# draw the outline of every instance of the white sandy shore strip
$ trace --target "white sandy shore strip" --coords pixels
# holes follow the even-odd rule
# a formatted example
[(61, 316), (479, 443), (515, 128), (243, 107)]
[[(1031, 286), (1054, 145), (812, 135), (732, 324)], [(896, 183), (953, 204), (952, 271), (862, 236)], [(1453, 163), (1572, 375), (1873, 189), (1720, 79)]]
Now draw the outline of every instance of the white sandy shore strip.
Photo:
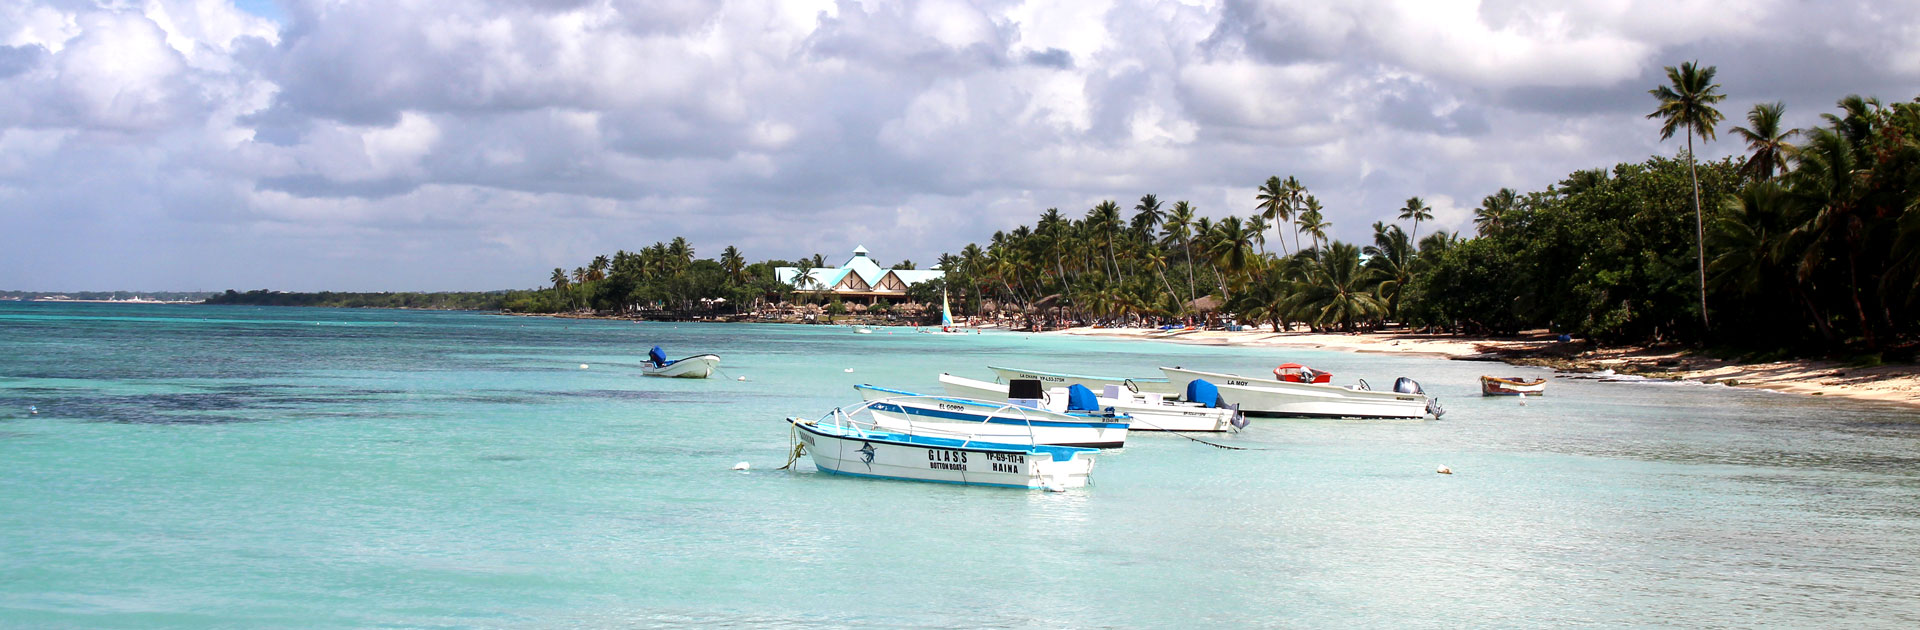
[[(1757, 364), (1740, 364), (1709, 358), (1628, 348), (1599, 352), (1573, 360), (1600, 368), (1613, 364), (1670, 360), (1679, 363), (1677, 374), (1684, 379), (1705, 382), (1736, 383), (1741, 386), (1812, 395), (1838, 396), (1920, 406), (1920, 369), (1912, 365), (1886, 365), (1868, 368), (1850, 368), (1833, 361), (1799, 360)], [(1274, 333), (1269, 329), (1251, 329), (1235, 332), (1080, 327), (1050, 334), (1089, 335), (1172, 341), (1208, 345), (1315, 348), (1356, 352), (1397, 353), (1453, 358), (1499, 359), (1497, 352), (1536, 349), (1557, 343), (1549, 338), (1495, 339), (1385, 332), (1346, 334), (1299, 332)]]

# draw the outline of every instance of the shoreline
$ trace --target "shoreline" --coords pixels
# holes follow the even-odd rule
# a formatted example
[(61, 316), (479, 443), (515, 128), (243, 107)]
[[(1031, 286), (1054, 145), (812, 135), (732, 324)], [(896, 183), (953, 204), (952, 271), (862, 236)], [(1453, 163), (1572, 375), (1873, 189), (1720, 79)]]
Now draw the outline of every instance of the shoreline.
[(1584, 342), (1559, 342), (1554, 334), (1538, 333), (1506, 338), (1471, 337), (1387, 331), (1346, 334), (1290, 331), (1275, 333), (1269, 329), (1232, 331), (1079, 327), (1043, 333), (1165, 341), (1190, 344), (1271, 348), (1309, 348), (1361, 353), (1400, 354), (1457, 360), (1496, 361), (1514, 365), (1549, 367), (1560, 373), (1585, 373), (1611, 369), (1618, 373), (1816, 396), (1830, 396), (1920, 406), (1920, 365), (1894, 364), (1856, 368), (1836, 361), (1807, 359), (1747, 364), (1696, 355), (1681, 349), (1637, 346), (1603, 347)]

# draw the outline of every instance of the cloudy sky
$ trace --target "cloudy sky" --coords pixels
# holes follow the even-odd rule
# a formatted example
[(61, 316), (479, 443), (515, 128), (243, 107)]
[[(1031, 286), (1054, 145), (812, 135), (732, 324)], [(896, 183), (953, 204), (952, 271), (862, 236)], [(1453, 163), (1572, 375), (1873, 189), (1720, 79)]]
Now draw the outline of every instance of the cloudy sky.
[[(1188, 199), (1210, 216), (1251, 213), (1254, 187), (1270, 175), (1296, 175), (1326, 204), (1337, 238), (1359, 239), (1413, 194), (1428, 199), (1442, 227), (1469, 228), (1470, 207), (1501, 186), (1536, 190), (1572, 171), (1676, 152), (1679, 142), (1659, 143), (1648, 89), (1663, 81), (1661, 67), (1692, 59), (1719, 66), (1729, 127), (1756, 101), (1785, 101), (1792, 124), (1811, 124), (1847, 92), (1903, 101), (1920, 95), (1920, 3), (1783, 0), (1712, 2), (1689, 0), (1015, 1), (343, 0), (0, 0), (0, 289), (464, 290), (538, 286), (554, 267), (684, 234), (704, 257), (736, 244), (753, 260), (843, 253), (863, 243), (883, 262), (931, 259), (1057, 207), (1075, 217), (1100, 200)], [(1701, 153), (1721, 156), (1741, 149), (1724, 137)]]

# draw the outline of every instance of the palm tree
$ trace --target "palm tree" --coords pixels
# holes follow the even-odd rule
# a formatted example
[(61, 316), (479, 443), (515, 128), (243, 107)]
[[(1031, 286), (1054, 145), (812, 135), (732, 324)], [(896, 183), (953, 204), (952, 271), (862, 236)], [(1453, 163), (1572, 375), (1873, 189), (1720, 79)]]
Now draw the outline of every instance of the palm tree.
[(1323, 209), (1315, 196), (1309, 195), (1305, 197), (1304, 211), (1300, 212), (1296, 221), (1300, 231), (1312, 236), (1315, 248), (1319, 247), (1322, 241), (1326, 240), (1326, 230), (1331, 227), (1331, 222), (1325, 221), (1322, 213)]
[[(1258, 217), (1271, 222), (1276, 231), (1276, 237), (1281, 237), (1277, 230), (1279, 226), (1292, 221), (1293, 208), (1290, 190), (1285, 183), (1276, 176), (1270, 176), (1258, 190), (1256, 196)], [(1283, 255), (1287, 253), (1284, 237), (1279, 241), (1283, 249)]]
[(1296, 298), (1303, 315), (1317, 326), (1338, 322), (1344, 331), (1351, 332), (1355, 321), (1385, 314), (1385, 307), (1369, 288), (1376, 274), (1360, 264), (1358, 247), (1334, 241), (1314, 259), (1308, 270), (1309, 280), (1302, 284)]
[(1295, 227), (1294, 251), (1300, 250), (1298, 239), (1300, 235), (1297, 224), (1292, 219), (1300, 213), (1303, 209), (1304, 198), (1308, 196), (1306, 188), (1295, 177), (1290, 175), (1282, 184), (1287, 200), (1288, 215), (1286, 220)]
[(1785, 171), (1795, 147), (1787, 140), (1800, 133), (1800, 129), (1781, 131), (1784, 106), (1782, 102), (1756, 104), (1747, 115), (1750, 127), (1733, 127), (1732, 132), (1746, 142), (1753, 155), (1741, 166), (1741, 173), (1764, 180), (1772, 179), (1776, 173)]
[(599, 255), (592, 259), (588, 267), (588, 281), (595, 281), (603, 280), (606, 276), (606, 271), (610, 265), (610, 259), (604, 255)]
[(1502, 188), (1497, 192), (1482, 199), (1480, 207), (1475, 210), (1475, 218), (1474, 222), (1478, 233), (1484, 235), (1491, 233), (1503, 227), (1508, 214), (1512, 212), (1517, 202), (1517, 193), (1510, 188)]
[(1411, 235), (1413, 240), (1417, 240), (1418, 225), (1421, 220), (1429, 220), (1433, 219), (1432, 208), (1427, 206), (1423, 200), (1416, 196), (1408, 199), (1397, 217), (1403, 220), (1408, 219), (1413, 219), (1413, 229)]
[(1670, 85), (1659, 86), (1648, 92), (1660, 101), (1659, 107), (1646, 118), (1663, 120), (1661, 140), (1669, 139), (1676, 131), (1684, 130), (1687, 138), (1687, 156), (1694, 197), (1700, 304), (1703, 328), (1710, 328), (1706, 302), (1704, 240), (1704, 225), (1692, 138), (1697, 134), (1704, 140), (1715, 139), (1715, 126), (1724, 118), (1712, 105), (1724, 99), (1725, 95), (1717, 93), (1719, 85), (1713, 82), (1717, 67), (1698, 68), (1697, 62), (1686, 62), (1677, 68), (1669, 66), (1666, 70)]
[(1380, 281), (1375, 290), (1376, 295), (1385, 302), (1387, 317), (1397, 320), (1399, 303), (1404, 288), (1412, 279), (1415, 254), (1412, 240), (1399, 226), (1376, 222), (1374, 226), (1374, 244), (1362, 249), (1368, 257), (1365, 266), (1375, 272)]
[(1149, 241), (1164, 218), (1164, 213), (1161, 208), (1161, 203), (1154, 194), (1145, 194), (1134, 208), (1136, 213), (1132, 220), (1131, 226), (1140, 241)]
[(1187, 201), (1183, 200), (1175, 203), (1165, 222), (1167, 237), (1176, 238), (1182, 243), (1186, 255), (1189, 280), (1189, 302), (1198, 299), (1194, 289), (1195, 281), (1193, 274), (1193, 256), (1191, 242), (1191, 234), (1195, 219), (1194, 207)]
[[(1252, 235), (1244, 226), (1239, 217), (1229, 216), (1219, 222), (1213, 230), (1215, 237), (1209, 249), (1209, 253), (1216, 266), (1223, 271), (1238, 278), (1246, 271), (1253, 256)], [(1223, 301), (1230, 297), (1223, 277), (1221, 283)]]
[(1117, 257), (1114, 252), (1114, 236), (1121, 228), (1120, 209), (1113, 200), (1104, 200), (1088, 211), (1087, 220), (1090, 227), (1106, 241), (1109, 262), (1111, 266), (1111, 278), (1118, 282), (1120, 276), (1118, 266)]
[(565, 289), (569, 283), (569, 279), (566, 271), (562, 268), (555, 268), (550, 277), (550, 281), (553, 285), (554, 290), (557, 292)]
[(736, 247), (729, 245), (723, 251), (719, 262), (727, 277), (735, 282), (744, 282), (744, 275), (745, 261)]
[(1271, 226), (1262, 215), (1256, 214), (1249, 217), (1246, 222), (1248, 231), (1253, 242), (1259, 246), (1259, 252), (1262, 257), (1266, 255), (1264, 247), (1266, 240), (1263, 232)]

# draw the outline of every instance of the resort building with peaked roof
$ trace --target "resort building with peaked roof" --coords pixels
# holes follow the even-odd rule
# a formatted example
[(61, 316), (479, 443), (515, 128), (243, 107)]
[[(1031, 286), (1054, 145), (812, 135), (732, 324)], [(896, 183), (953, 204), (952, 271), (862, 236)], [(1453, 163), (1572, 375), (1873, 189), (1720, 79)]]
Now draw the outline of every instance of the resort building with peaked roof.
[(871, 304), (883, 299), (897, 303), (907, 301), (908, 287), (941, 277), (945, 273), (937, 268), (921, 270), (884, 269), (870, 259), (866, 248), (859, 246), (852, 253), (852, 257), (840, 267), (823, 267), (803, 269), (795, 267), (779, 267), (775, 269), (776, 280), (795, 286), (796, 292), (812, 292), (819, 291), (838, 296), (843, 300)]

